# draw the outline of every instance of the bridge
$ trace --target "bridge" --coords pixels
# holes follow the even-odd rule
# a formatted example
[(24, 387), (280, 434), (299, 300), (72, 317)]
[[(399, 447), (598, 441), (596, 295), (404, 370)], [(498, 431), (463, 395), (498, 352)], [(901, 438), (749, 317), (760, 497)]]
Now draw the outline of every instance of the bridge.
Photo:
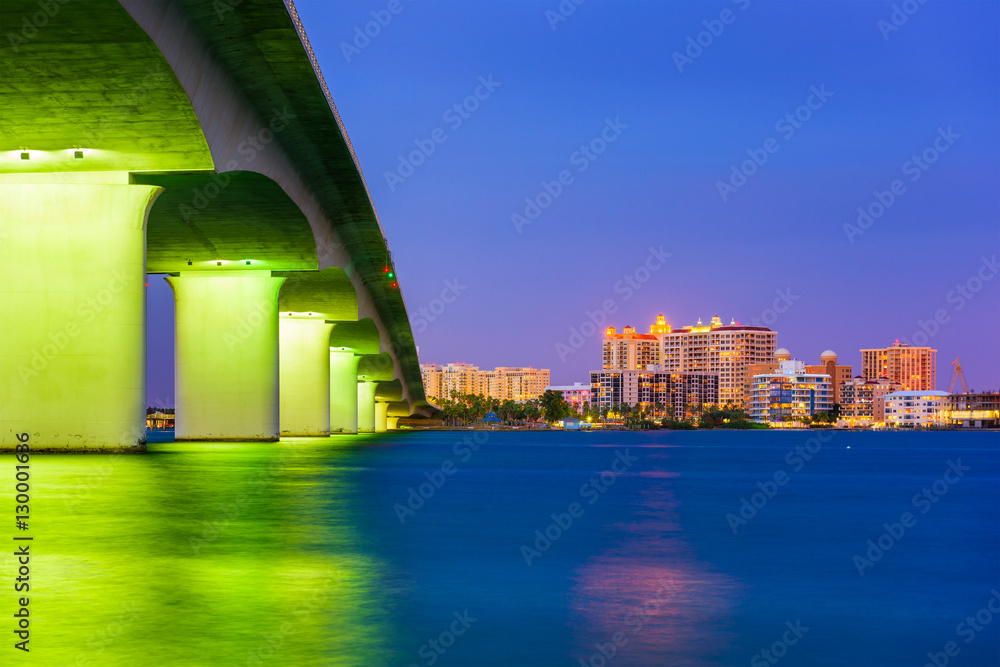
[(291, 0), (3, 0), (0, 4), (0, 428), (0, 449), (13, 449), (17, 433), (29, 432), (33, 448), (63, 450), (142, 450), (145, 445), (146, 381), (146, 282), (163, 275), (175, 294), (175, 395), (177, 440), (248, 441), (385, 430), (401, 417), (430, 415), (406, 309), (385, 239), (356, 156)]

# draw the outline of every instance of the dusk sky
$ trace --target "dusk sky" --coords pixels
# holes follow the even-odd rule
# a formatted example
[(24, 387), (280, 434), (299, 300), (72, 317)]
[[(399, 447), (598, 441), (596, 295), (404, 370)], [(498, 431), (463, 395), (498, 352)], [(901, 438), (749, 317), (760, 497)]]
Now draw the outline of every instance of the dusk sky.
[[(409, 1), (360, 49), (355, 34), (392, 2), (295, 1), (360, 163), (392, 250), (422, 361), (551, 368), (554, 385), (589, 381), (588, 371), (600, 367), (600, 335), (607, 324), (646, 331), (660, 311), (677, 327), (712, 318), (765, 324), (778, 332), (777, 343), (810, 364), (828, 347), (860, 371), (860, 347), (885, 347), (898, 338), (938, 348), (938, 388), (948, 389), (954, 357), (960, 357), (971, 389), (997, 389), (1000, 375), (1000, 264), (1000, 3), (964, 1), (897, 2), (896, 26), (893, 2), (600, 2), (481, 2)], [(156, 276), (150, 280), (150, 403), (172, 405), (172, 293)], [(435, 148), (411, 172), (399, 162), (418, 149), (418, 143)], [(614, 311), (595, 334), (583, 323), (602, 317), (609, 303)], [(456, 294), (452, 303), (434, 302), (450, 289)], [(859, 206), (874, 214), (859, 226)], [(748, 177), (732, 176), (743, 163)]]

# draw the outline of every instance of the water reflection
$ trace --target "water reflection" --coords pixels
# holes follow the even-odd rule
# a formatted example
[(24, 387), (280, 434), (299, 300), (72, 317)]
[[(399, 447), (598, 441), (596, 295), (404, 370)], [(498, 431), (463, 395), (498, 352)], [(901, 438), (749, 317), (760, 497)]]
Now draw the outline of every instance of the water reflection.
[[(669, 485), (678, 473), (656, 469), (637, 473), (648, 482), (637, 495), (626, 520), (610, 527), (614, 533), (606, 542), (615, 545), (592, 558), (578, 570), (569, 608), (574, 615), (577, 664), (600, 666), (606, 661), (624, 665), (722, 665), (731, 637), (723, 630), (741, 594), (742, 586), (733, 578), (715, 571), (695, 558), (685, 539), (677, 514), (677, 502)], [(667, 455), (650, 455), (650, 459), (665, 459)]]
[(290, 440), (275, 444), (161, 444), (148, 456), (92, 457), (49, 456), (33, 458), (36, 486), (32, 575), (40, 582), (31, 589), (33, 620), (32, 663), (51, 665), (216, 665), (388, 664), (394, 661), (384, 639), (391, 634), (381, 582), (385, 566), (366, 552), (356, 531), (351, 504), (359, 495), (355, 475), (336, 467), (341, 449), (330, 441)]

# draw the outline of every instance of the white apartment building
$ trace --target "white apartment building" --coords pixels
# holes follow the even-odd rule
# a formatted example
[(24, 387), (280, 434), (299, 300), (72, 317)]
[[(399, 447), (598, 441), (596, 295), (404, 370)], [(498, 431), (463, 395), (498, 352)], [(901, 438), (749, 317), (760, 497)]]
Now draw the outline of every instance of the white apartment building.
[(805, 417), (811, 417), (817, 413), (831, 410), (833, 406), (833, 393), (831, 377), (827, 374), (807, 373), (804, 362), (796, 360), (779, 361), (779, 367), (776, 372), (754, 375), (752, 379), (750, 414), (755, 421), (775, 423), (785, 421), (786, 417), (793, 421), (798, 421)]
[(921, 391), (899, 391), (885, 395), (885, 422), (887, 426), (898, 427), (927, 426), (947, 423), (946, 413), (948, 406), (949, 392), (937, 390), (925, 390)]

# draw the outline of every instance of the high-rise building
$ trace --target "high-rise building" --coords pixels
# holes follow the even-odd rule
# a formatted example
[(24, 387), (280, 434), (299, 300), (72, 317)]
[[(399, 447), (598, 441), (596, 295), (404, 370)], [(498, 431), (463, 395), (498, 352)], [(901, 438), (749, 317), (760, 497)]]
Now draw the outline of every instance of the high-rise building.
[(426, 397), (433, 399), (436, 398), (443, 398), (442, 384), (443, 374), (443, 369), (441, 365), (433, 363), (420, 364), (420, 369), (425, 393)]
[(852, 365), (837, 365), (838, 355), (831, 350), (827, 350), (820, 355), (820, 364), (816, 365), (806, 365), (806, 373), (825, 374), (830, 376), (832, 382), (833, 392), (833, 403), (840, 403), (840, 385), (851, 380), (852, 376)]
[[(653, 417), (660, 418), (668, 414), (665, 408), (673, 406), (676, 417), (681, 418), (692, 409), (719, 404), (719, 378), (717, 373), (697, 373), (630, 370), (619, 370), (591, 371), (591, 409), (601, 410), (626, 403), (633, 406), (637, 404), (645, 408), (651, 408)], [(656, 409), (658, 405), (664, 409)]]
[[(807, 364), (805, 368), (807, 373), (818, 374), (826, 374), (830, 376), (833, 388), (833, 399), (835, 403), (840, 403), (840, 385), (851, 380), (852, 372), (852, 365), (838, 365), (837, 360), (837, 354), (831, 350), (827, 350), (820, 355), (820, 364), (812, 365)], [(773, 373), (778, 370), (780, 362), (791, 360), (791, 353), (786, 348), (780, 348), (774, 352), (773, 360), (768, 363), (759, 363), (751, 365), (748, 371), (750, 376)], [(751, 391), (751, 387), (747, 387), (745, 401), (749, 404)]]
[(663, 372), (716, 373), (719, 377), (719, 405), (744, 405), (744, 394), (748, 390), (751, 376), (748, 372), (751, 364), (771, 362), (775, 348), (776, 333), (765, 327), (742, 325), (734, 321), (727, 325), (716, 314), (707, 326), (699, 320), (697, 324), (674, 329), (660, 313), (648, 334), (636, 334), (632, 327), (628, 327), (619, 335), (612, 326), (607, 329), (602, 348), (603, 369), (632, 370), (649, 370), (651, 366), (658, 366)]
[(936, 349), (928, 347), (914, 347), (897, 340), (891, 347), (875, 349), (862, 349), (862, 375), (867, 380), (876, 380), (884, 375), (890, 382), (899, 383), (905, 391), (913, 391), (934, 390), (936, 382)]
[(614, 327), (608, 327), (602, 351), (603, 355), (602, 368), (607, 369), (632, 370), (645, 370), (648, 366), (660, 363), (660, 341), (654, 334), (637, 334), (632, 326), (626, 326), (621, 334), (617, 334)]
[(477, 366), (464, 363), (452, 363), (441, 365), (430, 363), (420, 365), (426, 396), (444, 400), (450, 398), (453, 391), (459, 394), (480, 394), (479, 379), (479, 370)]
[(756, 375), (752, 379), (753, 385), (750, 414), (756, 421), (776, 423), (788, 419), (798, 421), (805, 417), (811, 417), (817, 413), (831, 410), (833, 406), (831, 381), (829, 375), (808, 373), (803, 362), (795, 360), (781, 361), (776, 372)]
[(902, 390), (898, 383), (891, 383), (887, 378), (883, 377), (876, 380), (865, 380), (861, 374), (850, 380), (841, 384), (839, 393), (841, 410), (839, 419), (851, 426), (861, 426), (884, 422), (884, 403), (886, 395)]
[(536, 399), (541, 396), (545, 388), (550, 382), (550, 369), (536, 369), (528, 367), (498, 367), (491, 371), (479, 371), (478, 377), (479, 387), (478, 392), (488, 397), (519, 402)]
[(550, 382), (550, 371), (546, 369), (539, 369), (516, 367), (499, 367), (491, 371), (481, 370), (476, 366), (464, 363), (454, 363), (443, 365), (429, 363), (420, 365), (426, 394), (430, 398), (445, 400), (451, 397), (452, 391), (462, 395), (483, 395), (501, 400), (523, 401), (538, 398)]

